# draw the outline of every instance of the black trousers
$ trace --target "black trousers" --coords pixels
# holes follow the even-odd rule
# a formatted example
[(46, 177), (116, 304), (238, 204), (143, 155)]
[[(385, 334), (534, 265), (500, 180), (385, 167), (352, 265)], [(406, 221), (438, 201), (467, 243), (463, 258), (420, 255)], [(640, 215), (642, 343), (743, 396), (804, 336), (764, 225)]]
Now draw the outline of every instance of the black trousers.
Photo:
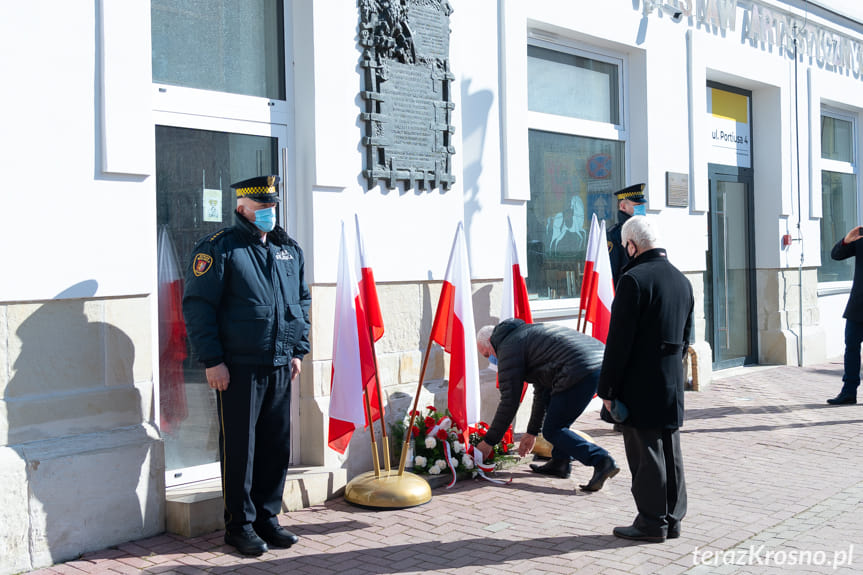
[(226, 530), (234, 531), (249, 523), (266, 521), (280, 513), (286, 473), (290, 456), (290, 411), (291, 396), (290, 365), (273, 367), (268, 366), (229, 365), (230, 381), (227, 390), (217, 393), (217, 404), (220, 426), (220, 454)]
[(631, 491), (635, 500), (638, 514), (634, 522), (635, 527), (650, 535), (665, 536), (669, 530), (678, 530), (687, 509), (687, 501), (679, 429), (639, 429), (624, 424), (623, 433), (626, 455), (632, 478)]

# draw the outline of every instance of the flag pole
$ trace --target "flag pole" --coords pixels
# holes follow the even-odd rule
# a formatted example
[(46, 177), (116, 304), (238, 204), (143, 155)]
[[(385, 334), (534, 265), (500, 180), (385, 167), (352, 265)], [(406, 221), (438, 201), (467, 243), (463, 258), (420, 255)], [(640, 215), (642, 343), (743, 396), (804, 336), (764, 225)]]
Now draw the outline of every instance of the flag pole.
[[(389, 447), (384, 414), (384, 408), (382, 398), (382, 393), (379, 376), (379, 372), (374, 339), (373, 327), (369, 326), (369, 331), (372, 354), (375, 370), (375, 383), (377, 394), (377, 398), (381, 428), (381, 441), (383, 445), (383, 457), (387, 473), (391, 470)], [(370, 418), (370, 426), (371, 424), (371, 416)]]
[[(581, 325), (581, 332), (586, 334), (586, 328), (588, 321), (587, 317), (588, 317), (591, 306), (592, 301), (591, 294), (593, 290), (594, 274), (591, 273), (588, 282), (587, 301), (584, 307), (584, 319)], [(581, 320), (581, 316), (580, 314), (579, 320)]]
[(410, 415), (409, 423), (405, 431), (405, 435), (402, 447), (398, 475), (403, 475), (405, 469), (407, 453), (412, 433), (413, 424), (418, 404), (428, 360), (433, 341), (431, 334), (429, 340), (422, 363), (421, 370), (413, 405)]
[(380, 467), (378, 450), (375, 435), (369, 398), (364, 385), (363, 395), (366, 413), (368, 417), (370, 433), (374, 475), (376, 477), (380, 477)]

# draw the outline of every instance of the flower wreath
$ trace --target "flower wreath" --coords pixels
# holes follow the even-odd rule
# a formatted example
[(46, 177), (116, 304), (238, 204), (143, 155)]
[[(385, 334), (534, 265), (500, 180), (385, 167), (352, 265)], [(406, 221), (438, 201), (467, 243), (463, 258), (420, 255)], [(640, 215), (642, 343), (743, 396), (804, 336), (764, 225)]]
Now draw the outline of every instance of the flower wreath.
[[(411, 435), (414, 442), (413, 465), (414, 471), (421, 474), (438, 475), (449, 469), (452, 474), (452, 480), (447, 487), (451, 487), (459, 474), (468, 474), (472, 477), (480, 475), (490, 480), (485, 474), (495, 469), (512, 447), (512, 432), (511, 428), (500, 443), (494, 446), (491, 464), (477, 460), (482, 454), (472, 447), (483, 440), (488, 430), (488, 425), (482, 421), (475, 427), (471, 426), (466, 434), (454, 423), (448, 410), (439, 411), (433, 406), (427, 406), (425, 416), (417, 411), (408, 412), (403, 421), (397, 422), (393, 425), (392, 435), (396, 445), (401, 446), (404, 441), (404, 435), (413, 414), (413, 425), (411, 429)], [(466, 450), (464, 439), (467, 434), (469, 443)]]

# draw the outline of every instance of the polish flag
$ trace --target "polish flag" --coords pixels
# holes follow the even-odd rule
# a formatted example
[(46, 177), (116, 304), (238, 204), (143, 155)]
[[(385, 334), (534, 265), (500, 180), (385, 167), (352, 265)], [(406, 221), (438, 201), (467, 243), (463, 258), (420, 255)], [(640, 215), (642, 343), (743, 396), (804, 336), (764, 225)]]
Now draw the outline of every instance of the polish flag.
[[(606, 344), (609, 326), (611, 305), (614, 297), (614, 288), (609, 255), (602, 242), (599, 248), (596, 253), (596, 262), (593, 274), (593, 282), (589, 299), (587, 314), (587, 320), (593, 324), (592, 333), (593, 337)], [(606, 237), (606, 230), (605, 221), (601, 222), (599, 234), (601, 239)]]
[[(594, 277), (594, 271), (598, 247), (600, 245), (598, 220), (595, 213), (593, 212), (587, 246), (585, 264), (583, 273), (579, 305), (579, 324), (581, 321), (582, 312), (586, 311), (592, 289), (592, 284)], [(585, 326), (587, 320), (585, 315)]]
[(450, 355), (449, 386), (448, 391), (448, 408), (456, 425), (463, 431), (480, 420), (480, 395), (478, 365), (478, 355), (473, 314), (469, 264), (463, 226), (460, 221), (457, 229), (431, 332), (431, 339), (441, 345)]
[(528, 299), (525, 276), (520, 266), (518, 253), (510, 218), (507, 216), (508, 228), (508, 247), (504, 277), (504, 287), (501, 316), (501, 321), (511, 318), (521, 319), (528, 323), (532, 323), (532, 315)]
[(336, 304), (333, 349), (331, 394), (330, 399), (328, 445), (338, 453), (344, 453), (355, 430), (367, 423), (364, 407), (363, 388), (367, 389), (371, 405), (377, 405), (375, 378), (375, 365), (367, 320), (353, 266), (349, 260), (349, 253), (344, 227), (342, 222), (336, 294)]
[(372, 267), (365, 251), (365, 243), (360, 230), (359, 217), (355, 214), (358, 256), (357, 261), (359, 268), (359, 290), (366, 316), (368, 327), (372, 330), (374, 342), (379, 341), (384, 332), (384, 325), (376, 288)]
[[(525, 278), (520, 267), (518, 253), (510, 218), (507, 215), (508, 231), (508, 248), (504, 276), (504, 289), (500, 321), (511, 318), (521, 319), (527, 323), (533, 323), (529, 304)], [(524, 398), (528, 385), (525, 381), (521, 394), (520, 401)], [(511, 424), (508, 432), (512, 431)]]

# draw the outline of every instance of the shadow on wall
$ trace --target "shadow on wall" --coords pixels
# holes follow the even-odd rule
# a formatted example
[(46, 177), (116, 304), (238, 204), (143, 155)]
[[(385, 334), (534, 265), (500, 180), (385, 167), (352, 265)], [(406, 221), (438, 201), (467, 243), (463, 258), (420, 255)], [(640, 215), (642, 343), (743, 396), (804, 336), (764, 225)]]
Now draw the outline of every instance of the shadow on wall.
[(120, 329), (104, 321), (110, 300), (92, 300), (99, 284), (92, 280), (72, 286), (45, 304), (15, 306), (22, 320), (18, 325), (9, 313), (9, 358), (14, 361), (5, 395), (8, 417), (7, 447), (24, 461), (8, 486), (16, 499), (0, 530), (0, 540), (12, 541), (10, 548), (2, 549), (0, 555), (12, 554), (16, 563), (29, 561), (32, 568), (72, 558), (84, 551), (102, 548), (119, 542), (117, 538), (144, 532), (160, 505), (147, 497), (161, 472), (153, 469), (149, 451), (155, 435), (142, 425), (141, 397), (134, 383), (133, 370), (135, 351), (131, 338)]
[(469, 233), (473, 216), (481, 209), (478, 199), (480, 186), (479, 180), (483, 170), (482, 162), (486, 135), (488, 126), (488, 118), (495, 97), (490, 90), (481, 90), (471, 93), (470, 89), (471, 79), (467, 78), (461, 86), (462, 122), (463, 133), (462, 138), (464, 158), (463, 173), (464, 181), (465, 229)]

